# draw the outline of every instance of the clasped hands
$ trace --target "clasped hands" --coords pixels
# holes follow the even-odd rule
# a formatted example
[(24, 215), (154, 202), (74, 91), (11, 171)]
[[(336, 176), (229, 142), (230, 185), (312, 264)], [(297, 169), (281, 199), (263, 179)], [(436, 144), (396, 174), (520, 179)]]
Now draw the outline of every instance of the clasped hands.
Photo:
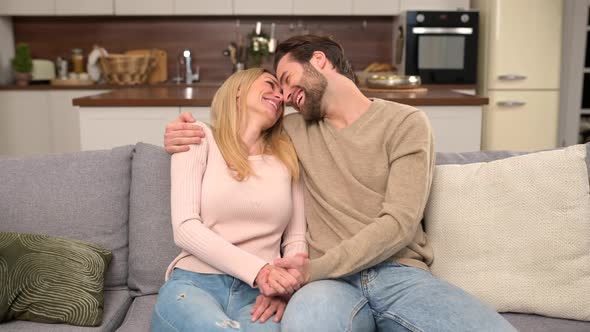
[(254, 306), (250, 313), (252, 314), (252, 321), (259, 320), (263, 323), (275, 313), (275, 322), (279, 322), (282, 317), (288, 300), (292, 294), (308, 282), (310, 278), (310, 269), (308, 255), (301, 253), (291, 257), (280, 258), (274, 261), (272, 265), (268, 264), (263, 267), (259, 272), (255, 281), (261, 293), (258, 297)]

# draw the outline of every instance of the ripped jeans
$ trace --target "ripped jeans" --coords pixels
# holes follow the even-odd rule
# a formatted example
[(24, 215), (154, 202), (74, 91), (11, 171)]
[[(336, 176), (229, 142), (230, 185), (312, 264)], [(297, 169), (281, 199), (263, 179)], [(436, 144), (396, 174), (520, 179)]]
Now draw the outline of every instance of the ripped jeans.
[(232, 332), (237, 331), (276, 332), (280, 331), (280, 325), (272, 320), (274, 316), (268, 319), (265, 323), (251, 322), (251, 316), (250, 312), (260, 291), (252, 287), (240, 280), (225, 274), (202, 274), (179, 269), (175, 269), (171, 277), (160, 289), (156, 306), (151, 320), (151, 331), (223, 331)]

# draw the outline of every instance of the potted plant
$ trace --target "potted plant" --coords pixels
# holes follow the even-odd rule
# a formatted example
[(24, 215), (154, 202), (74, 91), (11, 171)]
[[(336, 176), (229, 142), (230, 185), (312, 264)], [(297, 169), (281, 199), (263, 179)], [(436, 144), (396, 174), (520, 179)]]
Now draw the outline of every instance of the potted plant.
[(32, 66), (32, 59), (30, 51), (29, 45), (25, 43), (19, 43), (16, 48), (16, 53), (14, 58), (12, 61), (12, 66), (17, 84), (23, 86), (28, 84), (31, 78)]

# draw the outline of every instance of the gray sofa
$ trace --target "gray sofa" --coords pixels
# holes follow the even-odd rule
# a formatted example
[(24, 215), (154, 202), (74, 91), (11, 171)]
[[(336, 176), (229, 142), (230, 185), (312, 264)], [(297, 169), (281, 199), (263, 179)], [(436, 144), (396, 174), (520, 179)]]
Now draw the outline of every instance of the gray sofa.
[[(148, 331), (152, 312), (156, 302), (158, 289), (162, 285), (165, 269), (179, 251), (174, 245), (171, 233), (169, 195), (169, 157), (161, 147), (140, 143), (135, 146), (125, 146), (103, 151), (94, 151), (16, 159), (0, 159), (0, 231), (38, 233), (83, 240), (96, 243), (113, 251), (113, 257), (105, 282), (105, 307), (102, 326), (89, 328), (55, 324), (44, 324), (21, 321), (16, 321), (0, 324), (1, 331)], [(590, 322), (566, 320), (529, 315), (508, 313), (504, 316), (521, 331), (590, 331)], [(466, 163), (504, 158), (515, 154), (507, 152), (478, 152), (463, 154), (438, 154), (437, 163)]]

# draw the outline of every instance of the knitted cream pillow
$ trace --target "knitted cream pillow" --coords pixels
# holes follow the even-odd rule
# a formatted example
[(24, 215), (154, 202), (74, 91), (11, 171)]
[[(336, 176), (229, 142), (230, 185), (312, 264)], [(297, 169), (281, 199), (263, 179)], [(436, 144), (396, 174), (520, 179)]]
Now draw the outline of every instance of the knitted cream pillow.
[(425, 213), (426, 231), (434, 250), (433, 274), (473, 294), (494, 307), (499, 312), (533, 313), (548, 316), (590, 321), (590, 199), (587, 167), (585, 161), (586, 151), (584, 145), (576, 145), (564, 149), (540, 152), (490, 162), (461, 165), (442, 165), (436, 167), (430, 196)]

